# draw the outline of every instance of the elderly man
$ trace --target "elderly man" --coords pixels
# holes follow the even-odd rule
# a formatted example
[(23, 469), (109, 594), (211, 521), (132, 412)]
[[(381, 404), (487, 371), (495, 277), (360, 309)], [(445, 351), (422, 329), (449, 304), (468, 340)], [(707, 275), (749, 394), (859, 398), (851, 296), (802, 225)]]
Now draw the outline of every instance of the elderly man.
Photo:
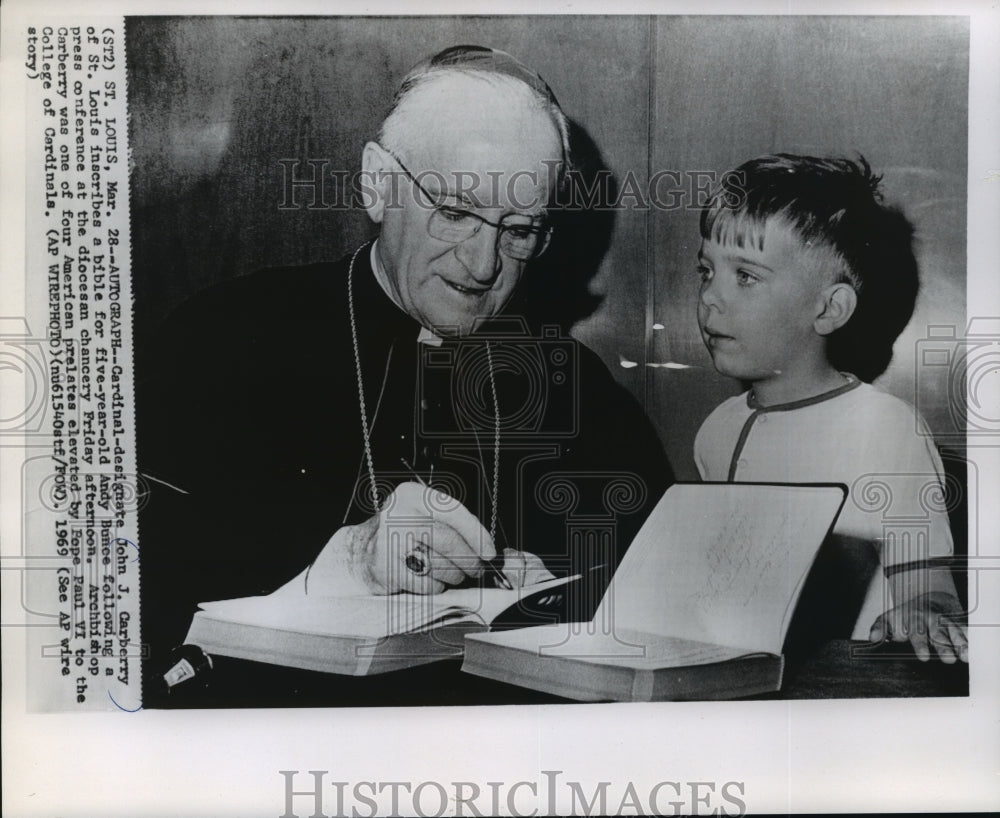
[(380, 234), (337, 263), (261, 271), (203, 292), (176, 311), (138, 369), (139, 463), (153, 487), (141, 526), (144, 639), (157, 654), (181, 640), (198, 601), (269, 592), (310, 565), (307, 582), (340, 593), (428, 593), (478, 578), (518, 586), (548, 575), (614, 563), (671, 478), (661, 447), (646, 418), (591, 351), (556, 332), (503, 312), (528, 265), (554, 239), (545, 215), (568, 160), (567, 121), (545, 81), (513, 58), (493, 49), (461, 45), (423, 62), (406, 76), (376, 140), (364, 146), (362, 198)]

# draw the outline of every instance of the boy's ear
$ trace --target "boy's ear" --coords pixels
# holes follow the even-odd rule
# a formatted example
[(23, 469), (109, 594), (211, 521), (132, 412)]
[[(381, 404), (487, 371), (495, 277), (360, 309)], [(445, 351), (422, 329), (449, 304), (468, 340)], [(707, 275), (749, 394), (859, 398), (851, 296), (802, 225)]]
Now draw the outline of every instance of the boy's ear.
[(362, 190), (362, 202), (369, 216), (376, 224), (381, 223), (384, 216), (391, 181), (392, 159), (377, 143), (368, 142), (363, 149), (361, 186)]
[(823, 290), (821, 294), (820, 311), (814, 320), (814, 329), (820, 335), (826, 336), (843, 326), (851, 317), (857, 305), (857, 293), (851, 285), (842, 282), (830, 286)]

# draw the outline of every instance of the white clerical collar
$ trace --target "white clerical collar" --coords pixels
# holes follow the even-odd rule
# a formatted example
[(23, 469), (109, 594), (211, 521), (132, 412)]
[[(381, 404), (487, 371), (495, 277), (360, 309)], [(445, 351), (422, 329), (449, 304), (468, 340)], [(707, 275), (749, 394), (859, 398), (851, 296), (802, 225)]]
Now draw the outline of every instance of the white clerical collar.
[[(407, 312), (389, 284), (388, 276), (380, 260), (376, 250), (378, 239), (371, 246), (370, 257), (371, 266), (377, 282), (385, 293), (402, 311)], [(439, 346), (443, 343), (443, 339), (422, 325), (417, 339), (419, 343), (424, 343), (434, 346)]]

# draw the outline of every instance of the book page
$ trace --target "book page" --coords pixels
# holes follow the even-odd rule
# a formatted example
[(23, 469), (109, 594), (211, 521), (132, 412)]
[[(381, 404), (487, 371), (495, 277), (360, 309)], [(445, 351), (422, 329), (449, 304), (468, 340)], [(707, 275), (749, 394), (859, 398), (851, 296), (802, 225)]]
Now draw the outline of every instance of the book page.
[(443, 618), (442, 607), (434, 602), (434, 597), (402, 596), (314, 597), (303, 596), (293, 600), (287, 594), (281, 597), (265, 596), (249, 597), (204, 603), (200, 607), (214, 618), (242, 624), (321, 635), (334, 635), (378, 638), (417, 630)]
[(559, 578), (513, 590), (477, 587), (452, 589), (433, 595), (400, 594), (341, 597), (308, 595), (304, 593), (303, 573), (270, 595), (200, 603), (201, 609), (218, 618), (240, 623), (316, 634), (379, 637), (412, 632), (449, 622), (470, 619), (486, 624), (527, 595), (566, 584), (575, 577)]
[(450, 589), (432, 597), (439, 603), (445, 603), (449, 606), (474, 614), (485, 623), (489, 623), (503, 612), (517, 604), (519, 600), (538, 592), (563, 586), (580, 577), (578, 575), (553, 579), (511, 590), (496, 588), (474, 587)]
[(613, 623), (615, 630), (635, 630), (779, 654), (792, 611), (804, 578), (844, 499), (840, 487), (783, 486), (752, 484), (675, 485), (668, 491), (635, 538), (599, 608), (597, 617)]

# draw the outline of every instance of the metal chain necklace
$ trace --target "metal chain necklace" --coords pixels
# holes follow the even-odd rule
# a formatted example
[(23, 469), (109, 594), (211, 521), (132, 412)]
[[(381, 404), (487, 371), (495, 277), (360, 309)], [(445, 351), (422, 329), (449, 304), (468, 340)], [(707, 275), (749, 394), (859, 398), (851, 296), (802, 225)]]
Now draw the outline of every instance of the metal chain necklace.
[[(365, 400), (356, 321), (354, 307), (353, 284), (353, 273), (355, 262), (358, 256), (370, 243), (366, 242), (355, 251), (351, 259), (348, 272), (348, 306), (359, 401), (361, 424), (365, 457), (370, 485), (371, 497), (375, 508), (379, 509), (381, 505), (374, 468), (370, 437), (370, 431)], [(494, 368), (490, 342), (485, 340), (489, 379), (494, 413), (494, 459), (492, 481), (490, 535), (495, 544), (498, 512), (500, 441), (500, 425), (499, 406), (494, 374)]]

